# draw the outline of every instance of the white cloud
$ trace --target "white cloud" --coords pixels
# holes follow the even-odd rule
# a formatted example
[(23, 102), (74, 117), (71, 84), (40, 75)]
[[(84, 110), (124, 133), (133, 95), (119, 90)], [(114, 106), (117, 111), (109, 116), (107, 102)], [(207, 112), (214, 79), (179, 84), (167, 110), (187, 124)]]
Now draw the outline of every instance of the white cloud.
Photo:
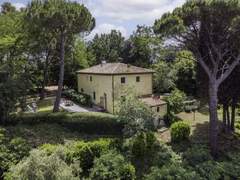
[(170, 11), (172, 11), (175, 7), (180, 6), (187, 0), (104, 0), (99, 3), (94, 5), (94, 3), (89, 3), (93, 6), (89, 8), (91, 8), (95, 16), (101, 17), (106, 17), (114, 19), (117, 21), (132, 20), (138, 20), (147, 21), (152, 20), (158, 18), (164, 13)]
[(12, 5), (16, 7), (17, 10), (21, 10), (19, 9), (26, 7), (26, 5), (22, 3), (12, 3)]
[(127, 30), (122, 26), (113, 25), (113, 24), (104, 23), (99, 25), (91, 32), (91, 33), (87, 38), (87, 39), (91, 39), (97, 34), (107, 34), (111, 32), (111, 30), (114, 30), (112, 29), (120, 31), (125, 38), (127, 35)]

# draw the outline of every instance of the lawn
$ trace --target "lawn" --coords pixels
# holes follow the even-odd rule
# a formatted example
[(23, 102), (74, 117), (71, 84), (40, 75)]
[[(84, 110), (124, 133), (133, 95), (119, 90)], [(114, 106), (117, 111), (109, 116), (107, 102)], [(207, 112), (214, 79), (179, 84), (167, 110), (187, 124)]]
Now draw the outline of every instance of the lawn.
[[(182, 112), (176, 115), (179, 118), (183, 120), (188, 123), (191, 127), (191, 133), (190, 138), (191, 142), (195, 143), (206, 144), (208, 143), (209, 131), (209, 116), (207, 111), (201, 109), (201, 110), (195, 113), (191, 112), (191, 113)], [(159, 140), (169, 143), (171, 140), (170, 134), (170, 130), (169, 129), (161, 133), (157, 133), (157, 136)], [(220, 111), (218, 112), (219, 118), (220, 120), (222, 116), (222, 112)], [(240, 121), (240, 117), (239, 114), (236, 118), (237, 121)], [(239, 129), (236, 129), (237, 134), (238, 133), (240, 132)], [(225, 138), (233, 138), (234, 140), (234, 137), (222, 137)]]
[(37, 103), (38, 108), (38, 112), (50, 112), (52, 111), (55, 98), (56, 97), (49, 97), (43, 100), (38, 100)]
[(16, 126), (10, 126), (4, 127), (7, 131), (8, 136), (13, 137), (11, 138), (20, 137), (26, 140), (31, 147), (34, 148), (46, 143), (55, 144), (63, 144), (71, 141), (78, 140), (93, 140), (101, 138), (114, 137), (118, 137), (116, 136), (110, 135), (84, 134), (77, 131), (73, 131), (60, 125), (56, 124), (40, 123), (41, 124), (31, 125), (26, 125), (20, 124)]

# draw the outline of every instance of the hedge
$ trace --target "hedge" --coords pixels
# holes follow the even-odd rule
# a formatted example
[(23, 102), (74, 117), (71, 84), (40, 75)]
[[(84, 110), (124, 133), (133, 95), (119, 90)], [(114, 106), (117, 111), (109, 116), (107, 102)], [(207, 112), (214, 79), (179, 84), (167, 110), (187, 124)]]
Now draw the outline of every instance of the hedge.
[(99, 134), (105, 134), (120, 135), (122, 132), (123, 127), (123, 123), (118, 122), (116, 116), (110, 115), (110, 114), (94, 112), (78, 113), (68, 113), (64, 112), (54, 113), (46, 113), (42, 112), (40, 113), (32, 113), (17, 115), (12, 115), (9, 120), (8, 123), (14, 125), (19, 123), (33, 125), (41, 123), (54, 123), (59, 124), (72, 130), (82, 132), (80, 133)]
[(187, 140), (189, 138), (190, 132), (190, 128), (189, 124), (186, 123), (182, 121), (178, 121), (178, 122), (173, 123), (170, 128), (171, 137), (171, 141), (174, 142), (179, 142), (185, 140)]

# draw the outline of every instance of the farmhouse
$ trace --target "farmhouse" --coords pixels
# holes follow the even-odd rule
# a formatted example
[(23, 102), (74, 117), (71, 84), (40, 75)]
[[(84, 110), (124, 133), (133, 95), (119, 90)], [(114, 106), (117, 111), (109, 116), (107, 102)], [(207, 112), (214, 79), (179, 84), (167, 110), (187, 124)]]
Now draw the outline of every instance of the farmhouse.
[(77, 72), (78, 78), (78, 91), (84, 93), (89, 94), (92, 98), (94, 103), (99, 106), (103, 107), (107, 112), (113, 113), (116, 111), (116, 107), (119, 100), (123, 95), (123, 90), (129, 87), (134, 89), (139, 98), (153, 109), (160, 116), (166, 115), (167, 107), (166, 103), (159, 98), (152, 95), (152, 91), (153, 75), (154, 71), (149, 69), (142, 68), (122, 63), (108, 63), (102, 62), (101, 64), (85, 69), (81, 70)]

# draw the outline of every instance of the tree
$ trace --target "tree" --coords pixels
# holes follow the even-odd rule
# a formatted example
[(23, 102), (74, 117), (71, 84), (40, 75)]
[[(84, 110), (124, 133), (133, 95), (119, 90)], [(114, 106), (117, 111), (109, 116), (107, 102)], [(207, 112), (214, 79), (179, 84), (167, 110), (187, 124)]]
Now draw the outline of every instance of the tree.
[(73, 2), (65, 0), (58, 0), (60, 1), (50, 0), (45, 1), (43, 0), (34, 0), (28, 5), (27, 10), (27, 15), (29, 19), (32, 19), (33, 25), (39, 27), (37, 28), (45, 29), (49, 32), (54, 33), (58, 42), (60, 51), (59, 60), (60, 60), (59, 65), (59, 72), (58, 89), (54, 105), (53, 112), (59, 111), (59, 107), (61, 98), (64, 76), (64, 61), (66, 48), (66, 44), (73, 40), (74, 35), (85, 32), (88, 32), (92, 30), (95, 24), (95, 20), (94, 19), (86, 7), (77, 3), (78, 2)]
[(119, 108), (117, 113), (119, 121), (124, 123), (125, 125), (124, 130), (123, 130), (125, 135), (128, 136), (132, 136), (137, 133), (139, 132), (143, 132), (150, 131), (154, 129), (154, 125), (153, 123), (154, 119), (154, 115), (150, 108), (140, 100), (138, 98), (131, 90), (127, 90), (124, 92), (124, 96), (121, 97), (119, 104)]
[(155, 70), (154, 77), (154, 88), (156, 92), (160, 93), (164, 93), (169, 92), (174, 88), (175, 88), (176, 75), (175, 71), (172, 67), (171, 63), (168, 63), (164, 61), (158, 61), (157, 63), (153, 65), (153, 69)]
[(155, 35), (152, 28), (151, 27), (143, 26), (137, 26), (137, 30), (130, 37), (125, 43), (123, 50), (123, 62), (131, 64), (142, 67), (148, 67), (154, 63), (159, 55), (159, 53), (161, 46), (161, 40), (157, 37)]
[[(236, 115), (235, 117), (236, 111), (236, 109), (240, 100), (240, 86), (239, 81), (240, 71), (240, 67), (238, 66), (237, 66), (232, 73), (221, 85), (218, 93), (219, 97), (219, 103), (222, 104), (223, 108), (223, 118), (222, 116), (223, 124), (223, 130), (226, 132), (231, 132), (235, 130), (235, 123)], [(231, 109), (231, 113), (230, 111)]]
[(224, 82), (234, 69), (240, 63), (239, 44), (239, 28), (240, 17), (239, 19), (240, 11), (239, 3), (237, 0), (229, 1), (219, 1), (215, 0), (205, 1), (195, 1), (191, 0), (184, 4), (181, 8), (177, 8), (171, 13), (164, 14), (161, 19), (155, 21), (154, 29), (156, 33), (160, 34), (164, 37), (173, 38), (180, 45), (184, 46), (192, 52), (195, 58), (208, 77), (209, 112), (210, 114), (210, 141), (211, 151), (214, 156), (217, 156), (218, 145), (218, 120), (217, 111), (219, 86)]
[(102, 62), (100, 61), (114, 62), (118, 62), (120, 61), (121, 53), (123, 46), (124, 42), (124, 38), (121, 33), (120, 31), (112, 30), (111, 31), (109, 34), (96, 34), (93, 39), (94, 40), (90, 41), (88, 48), (88, 51), (91, 51), (94, 55), (96, 57), (96, 61), (95, 64), (98, 64)]
[(31, 151), (29, 157), (26, 158), (10, 169), (10, 172), (6, 173), (6, 179), (43, 179), (58, 180), (63, 179), (76, 180), (80, 178), (77, 173), (77, 171), (80, 171), (80, 168), (76, 161), (70, 166), (66, 163), (66, 159), (65, 155), (64, 148), (60, 147), (58, 147), (54, 152), (49, 155), (45, 151), (36, 149)]
[(185, 92), (186, 94), (191, 95), (196, 95), (196, 64), (194, 60), (194, 58), (191, 52), (187, 51), (181, 51), (176, 54), (176, 58), (173, 64), (173, 69), (175, 70), (176, 74), (175, 73), (176, 79), (175, 84), (176, 82), (176, 87), (180, 90)]
[(101, 180), (108, 179), (125, 179), (132, 180), (136, 179), (135, 174), (135, 170), (134, 166), (127, 162), (123, 156), (115, 151), (112, 150), (102, 155), (94, 160), (94, 165), (91, 171), (90, 178), (93, 179), (97, 179)]
[(4, 14), (16, 12), (16, 8), (9, 2), (4, 2), (1, 6), (1, 13)]
[(87, 51), (87, 48), (85, 44), (82, 40), (78, 39), (74, 42), (74, 44), (72, 50), (68, 53), (66, 57), (65, 73), (64, 85), (68, 86), (66, 87), (77, 89), (77, 80), (76, 71), (82, 69), (89, 67), (89, 64), (91, 64), (92, 59), (89, 59), (89, 54), (91, 53)]
[(171, 92), (170, 96), (167, 97), (166, 100), (168, 102), (169, 110), (171, 112), (176, 113), (174, 114), (182, 112), (184, 109), (184, 101), (186, 100), (186, 96), (185, 93), (177, 89), (175, 89)]

